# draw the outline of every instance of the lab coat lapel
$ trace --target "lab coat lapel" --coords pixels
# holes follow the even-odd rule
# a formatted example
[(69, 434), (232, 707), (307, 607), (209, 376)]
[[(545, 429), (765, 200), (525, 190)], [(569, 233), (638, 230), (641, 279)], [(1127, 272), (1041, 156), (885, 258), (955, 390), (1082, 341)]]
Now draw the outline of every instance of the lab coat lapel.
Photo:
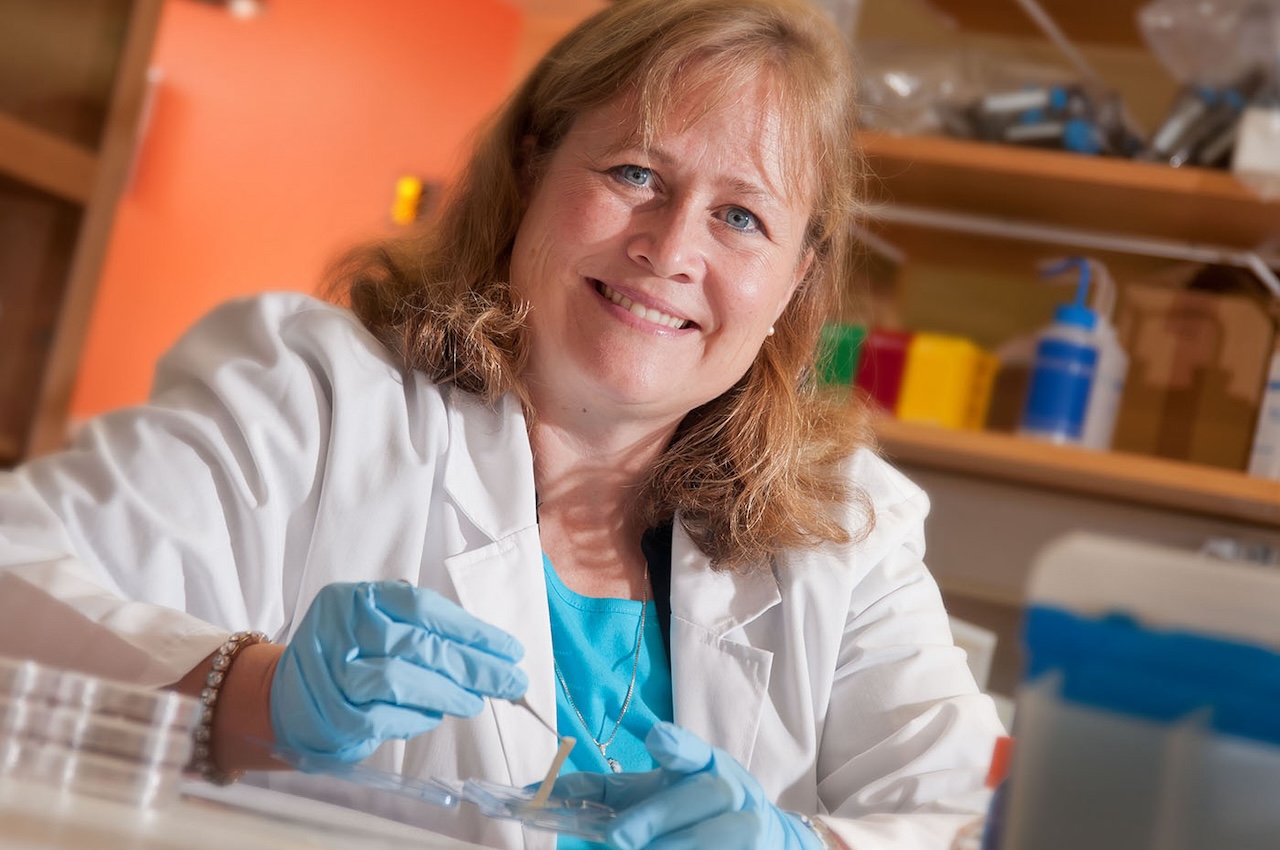
[[(466, 393), (453, 392), (449, 401), (450, 447), (443, 483), (457, 509), (490, 539), (444, 560), (460, 604), (475, 616), (514, 635), (526, 649), (522, 666), (530, 678), (527, 700), (540, 716), (554, 722), (556, 711), (549, 614), (536, 514), (531, 452), (523, 416), (514, 397), (508, 395), (490, 407)], [(527, 711), (503, 700), (490, 702), (514, 786), (541, 780), (558, 743)]]
[[(550, 628), (539, 536), (535, 525), (493, 544), (446, 559), (445, 565), (463, 607), (474, 615), (514, 635), (526, 649), (522, 667), (529, 676), (528, 701), (539, 715), (555, 723), (556, 711)], [(521, 786), (540, 780), (554, 756), (558, 741), (526, 711), (506, 701), (490, 702), (514, 786)]]
[(757, 571), (744, 575), (712, 571), (708, 558), (692, 543), (677, 520), (673, 534), (671, 601), (672, 684), (674, 720), (730, 754), (749, 767), (767, 693), (773, 653), (745, 643), (739, 630), (782, 599), (771, 571)]

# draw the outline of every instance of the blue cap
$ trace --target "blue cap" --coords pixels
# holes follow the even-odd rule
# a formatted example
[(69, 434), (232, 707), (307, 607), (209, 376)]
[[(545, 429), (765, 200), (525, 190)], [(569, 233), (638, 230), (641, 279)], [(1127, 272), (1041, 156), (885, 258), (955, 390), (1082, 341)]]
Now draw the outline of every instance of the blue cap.
[(1099, 135), (1092, 124), (1085, 119), (1069, 119), (1064, 126), (1063, 145), (1069, 150), (1086, 154), (1097, 154), (1101, 152), (1102, 147), (1099, 140)]

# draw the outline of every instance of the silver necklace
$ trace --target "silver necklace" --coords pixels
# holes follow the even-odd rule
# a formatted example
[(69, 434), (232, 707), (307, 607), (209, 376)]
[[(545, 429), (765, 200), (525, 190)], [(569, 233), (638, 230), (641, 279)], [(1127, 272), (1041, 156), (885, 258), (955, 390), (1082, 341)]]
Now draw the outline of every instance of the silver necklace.
[(646, 565), (644, 578), (646, 595), (642, 605), (637, 638), (633, 656), (633, 668), (628, 686), (619, 715), (607, 740), (602, 742), (592, 734), (591, 729), (584, 716), (577, 706), (570, 692), (562, 672), (553, 656), (553, 667), (560, 685), (570, 706), (579, 720), (583, 728), (596, 746), (612, 772), (621, 773), (623, 768), (617, 760), (608, 756), (607, 749), (615, 739), (632, 698), (638, 672), (638, 664), (642, 647), (648, 600), (648, 570)]

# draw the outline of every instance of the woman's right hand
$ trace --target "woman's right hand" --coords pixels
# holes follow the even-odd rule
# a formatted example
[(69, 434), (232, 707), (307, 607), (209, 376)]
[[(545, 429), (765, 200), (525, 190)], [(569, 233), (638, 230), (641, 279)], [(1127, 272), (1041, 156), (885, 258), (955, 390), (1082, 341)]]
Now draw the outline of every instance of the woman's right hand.
[(280, 659), (271, 684), (270, 711), (276, 745), (290, 755), (326, 758), (351, 763), (367, 758), (384, 740), (410, 738), (434, 728), (446, 714), (469, 717), (483, 710), (483, 696), (517, 700), (527, 690), (527, 675), (515, 665), (523, 656), (523, 648), (513, 636), (477, 619), (440, 594), (399, 581), (329, 584), (318, 593)]

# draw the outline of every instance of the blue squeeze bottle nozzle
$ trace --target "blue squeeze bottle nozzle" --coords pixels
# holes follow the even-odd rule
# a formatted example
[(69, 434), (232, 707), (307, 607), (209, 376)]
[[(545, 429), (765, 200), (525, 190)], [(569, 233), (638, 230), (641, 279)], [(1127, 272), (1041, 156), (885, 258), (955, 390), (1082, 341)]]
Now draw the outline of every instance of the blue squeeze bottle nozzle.
[(1071, 256), (1048, 266), (1042, 270), (1042, 277), (1047, 278), (1055, 277), (1073, 268), (1079, 269), (1079, 274), (1075, 298), (1073, 302), (1057, 307), (1054, 315), (1055, 321), (1091, 330), (1097, 325), (1097, 314), (1088, 307), (1088, 297), (1093, 275), (1091, 261), (1081, 256)]

